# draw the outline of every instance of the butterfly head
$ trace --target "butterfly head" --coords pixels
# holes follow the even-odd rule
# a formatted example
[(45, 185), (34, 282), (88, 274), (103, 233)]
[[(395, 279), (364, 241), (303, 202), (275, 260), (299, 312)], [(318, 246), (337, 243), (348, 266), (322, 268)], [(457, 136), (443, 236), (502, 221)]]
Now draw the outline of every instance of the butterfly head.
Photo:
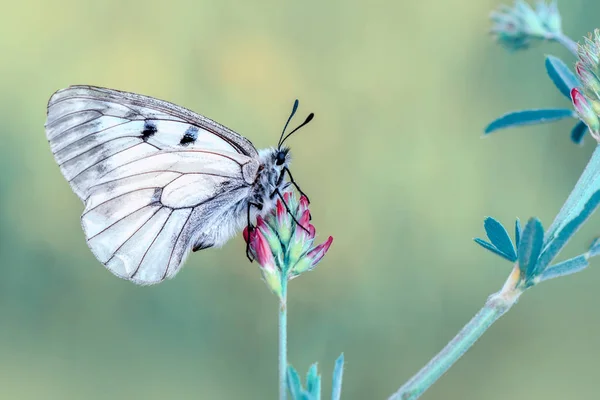
[(288, 168), (291, 162), (291, 158), (290, 149), (287, 147), (283, 147), (279, 148), (270, 148), (259, 151), (259, 157), (264, 170), (268, 170), (278, 177)]
[[(290, 132), (286, 134), (286, 130), (289, 123), (296, 112), (298, 107), (298, 100), (295, 100), (292, 111), (284, 127), (277, 147), (263, 150), (259, 154), (261, 162), (261, 181), (257, 188), (257, 193), (264, 194), (266, 189), (270, 191), (271, 197), (275, 194), (284, 190), (291, 184), (300, 190), (298, 186), (292, 177), (289, 167), (291, 161), (290, 148), (282, 144), (293, 134), (308, 123), (314, 118), (314, 114), (310, 113), (307, 117), (304, 122)], [(285, 181), (286, 172), (289, 176), (290, 182)]]
[(282, 168), (286, 167), (289, 163), (290, 159), (289, 152), (289, 148), (287, 147), (282, 147), (284, 148), (279, 148), (275, 150), (273, 156), (275, 165), (280, 167)]

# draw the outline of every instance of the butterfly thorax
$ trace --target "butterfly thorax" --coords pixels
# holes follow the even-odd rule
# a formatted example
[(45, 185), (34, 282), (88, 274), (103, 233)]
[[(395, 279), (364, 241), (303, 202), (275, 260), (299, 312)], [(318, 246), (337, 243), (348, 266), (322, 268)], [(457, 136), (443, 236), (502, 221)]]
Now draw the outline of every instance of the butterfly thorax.
[(253, 191), (253, 195), (250, 201), (262, 207), (258, 215), (265, 215), (274, 205), (278, 196), (278, 190), (281, 194), (289, 184), (285, 179), (284, 175), (286, 170), (290, 165), (291, 159), (288, 148), (276, 149), (278, 148), (267, 148), (259, 151), (259, 155), (260, 165)]

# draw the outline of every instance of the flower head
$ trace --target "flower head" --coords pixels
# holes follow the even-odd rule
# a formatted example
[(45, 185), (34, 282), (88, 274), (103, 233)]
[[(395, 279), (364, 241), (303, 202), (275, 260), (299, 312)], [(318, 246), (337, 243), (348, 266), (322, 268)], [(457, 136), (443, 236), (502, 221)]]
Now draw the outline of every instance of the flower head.
[(243, 234), (252, 255), (260, 266), (263, 277), (270, 289), (281, 298), (283, 283), (307, 271), (312, 270), (327, 252), (333, 241), (331, 236), (324, 242), (314, 247), (314, 241), (316, 234), (315, 228), (310, 222), (309, 202), (305, 196), (301, 196), (299, 200), (290, 192), (284, 194), (285, 205), (282, 200), (278, 199), (275, 208), (263, 218), (258, 216), (256, 227), (251, 229), (245, 228)]
[(538, 1), (537, 6), (535, 10), (523, 0), (516, 0), (513, 7), (503, 5), (498, 10), (491, 13), (490, 18), (493, 23), (491, 31), (498, 43), (510, 50), (518, 50), (528, 48), (532, 42), (543, 40), (551, 40), (562, 34), (561, 25), (561, 19), (555, 0), (548, 3), (544, 1)]
[(589, 36), (584, 39), (584, 43), (578, 46), (578, 56), (579, 60), (576, 65), (576, 72), (582, 84), (582, 88), (574, 88), (571, 92), (572, 102), (579, 117), (588, 127), (593, 137), (600, 142), (600, 81), (599, 77), (600, 51), (600, 30), (595, 30), (594, 34)]

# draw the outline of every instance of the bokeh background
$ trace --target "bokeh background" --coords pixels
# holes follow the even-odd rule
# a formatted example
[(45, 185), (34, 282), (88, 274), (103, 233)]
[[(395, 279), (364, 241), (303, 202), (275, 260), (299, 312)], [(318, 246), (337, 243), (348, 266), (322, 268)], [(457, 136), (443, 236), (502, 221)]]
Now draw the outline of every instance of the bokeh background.
[[(570, 122), (508, 131), (483, 139), (482, 130), (488, 121), (511, 109), (569, 105), (544, 74), (543, 55), (550, 52), (572, 63), (574, 58), (558, 45), (546, 44), (525, 52), (509, 54), (489, 39), (487, 13), (501, 3), (495, 0), (348, 1), (124, 1), (28, 0), (3, 3), (0, 25), (0, 399), (275, 399), (277, 394), (277, 302), (262, 283), (256, 265), (247, 263), (240, 235), (222, 249), (193, 254), (177, 278), (157, 286), (141, 288), (110, 275), (89, 252), (78, 221), (83, 207), (55, 166), (44, 132), (46, 102), (54, 91), (72, 84), (91, 84), (148, 94), (194, 109), (244, 134), (259, 148), (275, 144), (293, 99), (300, 98), (300, 117), (314, 110), (316, 120), (291, 140), (294, 175), (313, 200), (313, 220), (323, 239), (330, 234), (336, 238), (331, 251), (315, 271), (292, 282), (290, 289), (289, 359), (301, 372), (318, 360), (327, 394), (335, 357), (346, 353), (343, 399), (383, 399), (392, 393), (440, 349), (502, 284), (511, 266), (475, 245), (471, 238), (483, 235), (482, 219), (489, 214), (512, 226), (515, 217), (539, 216), (547, 227), (573, 186), (594, 147), (589, 136), (582, 148), (569, 143)], [(589, 271), (545, 284), (528, 293), (422, 398), (427, 399), (587, 399), (597, 397), (600, 326), (599, 300), (600, 264), (594, 260)], [(599, 26), (600, 2), (565, 0), (560, 3), (566, 33), (577, 39)], [(592, 219), (561, 256), (578, 255), (600, 231), (598, 216)]]

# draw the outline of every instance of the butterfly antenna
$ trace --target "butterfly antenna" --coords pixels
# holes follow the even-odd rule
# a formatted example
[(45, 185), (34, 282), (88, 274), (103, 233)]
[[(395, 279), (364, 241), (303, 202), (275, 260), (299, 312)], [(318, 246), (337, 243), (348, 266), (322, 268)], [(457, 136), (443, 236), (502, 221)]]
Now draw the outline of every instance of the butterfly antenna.
[(297, 98), (294, 102), (293, 106), (292, 111), (284, 127), (278, 144), (278, 148), (280, 148), (282, 143), (284, 139), (283, 138), (288, 125), (291, 120), (295, 114), (298, 108), (299, 102)]
[(314, 113), (310, 113), (307, 117), (305, 121), (296, 128), (293, 130), (282, 139), (284, 140), (280, 140), (280, 142), (279, 146), (284, 143), (286, 139), (290, 137), (291, 135), (310, 122), (311, 122), (314, 117)]

